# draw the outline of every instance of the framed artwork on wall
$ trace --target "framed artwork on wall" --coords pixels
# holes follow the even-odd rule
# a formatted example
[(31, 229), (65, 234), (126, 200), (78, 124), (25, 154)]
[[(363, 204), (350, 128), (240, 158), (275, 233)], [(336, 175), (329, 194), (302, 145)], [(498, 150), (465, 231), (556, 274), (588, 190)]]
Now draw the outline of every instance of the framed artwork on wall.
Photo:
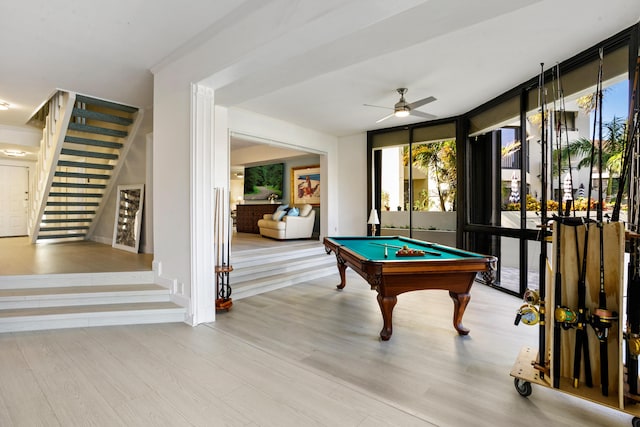
[(144, 185), (141, 184), (137, 185), (119, 185), (117, 189), (115, 220), (112, 247), (128, 251), (137, 253), (139, 249), (144, 195)]
[(315, 206), (319, 206), (320, 202), (321, 186), (320, 165), (313, 165), (311, 166), (304, 166), (291, 168), (291, 190), (290, 194), (291, 204), (302, 204), (307, 203)]
[(245, 167), (244, 172), (244, 200), (269, 200), (282, 199), (284, 186), (284, 163), (278, 163), (249, 167)]

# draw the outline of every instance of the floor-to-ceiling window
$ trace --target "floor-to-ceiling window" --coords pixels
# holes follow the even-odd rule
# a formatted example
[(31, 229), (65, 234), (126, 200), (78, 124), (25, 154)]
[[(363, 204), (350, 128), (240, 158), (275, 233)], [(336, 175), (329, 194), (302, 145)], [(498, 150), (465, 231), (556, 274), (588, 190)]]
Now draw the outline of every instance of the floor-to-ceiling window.
[[(545, 277), (539, 273), (551, 256), (551, 245), (544, 240), (549, 231), (544, 226), (554, 214), (584, 216), (598, 198), (599, 190), (593, 184), (601, 172), (604, 179), (603, 191), (608, 213), (612, 211), (621, 163), (621, 132), (627, 119), (629, 51), (624, 38), (604, 43), (602, 88), (604, 116), (602, 122), (605, 131), (602, 136), (607, 161), (601, 169), (589, 163), (591, 148), (600, 137), (594, 133), (594, 103), (599, 64), (598, 46), (565, 63), (542, 69), (540, 76), (469, 114), (468, 163), (467, 175), (470, 188), (468, 193), (466, 235), (470, 249), (495, 255), (500, 259), (496, 287), (521, 296), (527, 288), (538, 289)], [(624, 221), (625, 210), (621, 209), (620, 219)]]
[[(608, 214), (611, 214), (619, 185), (624, 131), (629, 116), (630, 70), (635, 69), (638, 47), (638, 30), (635, 26), (561, 63), (541, 67), (539, 75), (460, 117), (390, 129), (369, 132), (369, 151), (372, 174), (371, 185), (372, 204), (381, 214), (380, 234), (402, 234), (431, 241), (436, 231), (456, 230), (455, 238), (447, 242), (478, 252), (497, 256), (499, 260), (497, 275), (491, 285), (516, 295), (522, 295), (527, 288), (537, 289), (542, 283), (551, 248), (545, 238), (550, 232), (544, 226), (554, 214), (584, 216), (602, 192)], [(602, 53), (603, 120), (597, 123), (594, 116), (594, 101), (600, 63), (600, 48)], [(601, 123), (605, 162), (601, 168), (589, 164), (591, 148), (601, 137), (595, 132)], [(620, 220), (625, 221), (626, 209), (620, 209)], [(603, 189), (598, 188), (600, 175), (603, 181)]]
[(457, 183), (456, 131), (455, 120), (450, 122), (416, 126), (402, 129), (370, 134), (369, 140), (373, 162), (373, 197), (372, 204), (378, 210), (380, 218), (379, 235), (403, 235), (439, 243), (456, 245), (456, 215)]

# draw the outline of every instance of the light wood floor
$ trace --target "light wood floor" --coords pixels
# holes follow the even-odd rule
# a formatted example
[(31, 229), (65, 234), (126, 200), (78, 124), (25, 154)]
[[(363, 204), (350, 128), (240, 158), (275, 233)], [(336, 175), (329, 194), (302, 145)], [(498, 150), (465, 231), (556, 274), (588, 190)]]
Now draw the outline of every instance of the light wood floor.
[(0, 275), (35, 275), (126, 271), (142, 271), (151, 270), (153, 254), (137, 254), (113, 248), (109, 245), (88, 241), (63, 242), (59, 243), (43, 243), (31, 244), (28, 237), (0, 238)]
[[(401, 295), (394, 311), (394, 335), (388, 343), (378, 340), (381, 317), (374, 293), (360, 277), (348, 270), (348, 285), (342, 292), (334, 289), (339, 280), (337, 275), (236, 301), (230, 313), (219, 313), (216, 322), (192, 328), (185, 324), (106, 327), (0, 334), (0, 426), (153, 425), (316, 426), (630, 426), (630, 415), (536, 385), (528, 400), (517, 395), (509, 372), (522, 345), (537, 346), (537, 328), (513, 325), (514, 314), (522, 301), (476, 283), (464, 320), (471, 333), (467, 338), (458, 336), (451, 325), (452, 304), (446, 292), (414, 292)], [(0, 240), (0, 274), (39, 274), (150, 269), (152, 255), (137, 255), (90, 242), (38, 245), (12, 238)], [(241, 233), (234, 236), (234, 251), (293, 244)]]
[(547, 388), (534, 386), (533, 395), (526, 399), (516, 393), (509, 372), (522, 345), (536, 345), (536, 328), (513, 324), (514, 314), (521, 301), (476, 283), (464, 320), (471, 333), (468, 337), (457, 336), (451, 324), (452, 303), (445, 291), (414, 292), (401, 295), (394, 312), (394, 335), (387, 343), (377, 339), (382, 320), (374, 294), (360, 277), (348, 270), (346, 289), (337, 292), (338, 274), (237, 301), (230, 312), (218, 314), (216, 322), (191, 328), (184, 324), (125, 326), (0, 334), (0, 426), (50, 425), (55, 426), (113, 425), (142, 426), (484, 426), (629, 426), (631, 416)]
[[(33, 275), (79, 273), (130, 271), (146, 271), (152, 269), (153, 254), (137, 254), (114, 248), (110, 245), (87, 241), (31, 244), (28, 237), (12, 237), (10, 238), (0, 238), (0, 275)], [(256, 234), (244, 233), (234, 233), (232, 243), (232, 253), (253, 249), (276, 247), (295, 244), (303, 241), (278, 241), (262, 237)]]

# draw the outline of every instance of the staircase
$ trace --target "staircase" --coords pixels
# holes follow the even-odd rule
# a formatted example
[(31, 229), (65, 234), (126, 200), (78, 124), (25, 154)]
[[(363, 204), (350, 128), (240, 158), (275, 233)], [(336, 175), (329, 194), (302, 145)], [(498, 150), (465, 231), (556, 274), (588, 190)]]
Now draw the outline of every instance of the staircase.
[(43, 129), (43, 136), (32, 196), (32, 207), (29, 218), (32, 242), (55, 239), (59, 241), (85, 239), (90, 236), (102, 211), (102, 207), (112, 189), (142, 117), (142, 112), (134, 107), (70, 92), (58, 91), (28, 122)]
[(339, 278), (335, 256), (326, 254), (323, 244), (317, 241), (287, 242), (287, 245), (276, 248), (264, 248), (247, 250), (233, 254), (231, 261), (234, 269), (230, 274), (230, 282), (232, 289), (232, 297), (234, 301), (307, 281), (316, 278), (328, 276), (334, 276), (333, 280), (338, 284)]
[(0, 332), (28, 331), (112, 325), (179, 322), (184, 322), (186, 309), (170, 302), (169, 290), (153, 283), (153, 271), (133, 272), (41, 275), (37, 276), (0, 276)]

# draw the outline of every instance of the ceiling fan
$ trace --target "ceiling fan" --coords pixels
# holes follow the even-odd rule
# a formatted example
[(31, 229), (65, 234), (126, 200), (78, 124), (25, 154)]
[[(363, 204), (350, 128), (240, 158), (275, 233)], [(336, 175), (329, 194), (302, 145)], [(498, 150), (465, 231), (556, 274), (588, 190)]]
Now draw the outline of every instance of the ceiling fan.
[[(427, 119), (433, 119), (437, 117), (434, 115), (415, 110), (417, 108), (431, 102), (435, 101), (437, 99), (432, 96), (427, 97), (411, 103), (407, 103), (404, 96), (408, 89), (406, 88), (399, 88), (395, 90), (400, 94), (400, 99), (393, 107), (394, 112), (376, 121), (378, 123), (392, 117), (406, 117), (410, 115), (420, 117)], [(388, 107), (384, 107), (367, 104), (363, 104), (367, 106), (390, 109)]]

